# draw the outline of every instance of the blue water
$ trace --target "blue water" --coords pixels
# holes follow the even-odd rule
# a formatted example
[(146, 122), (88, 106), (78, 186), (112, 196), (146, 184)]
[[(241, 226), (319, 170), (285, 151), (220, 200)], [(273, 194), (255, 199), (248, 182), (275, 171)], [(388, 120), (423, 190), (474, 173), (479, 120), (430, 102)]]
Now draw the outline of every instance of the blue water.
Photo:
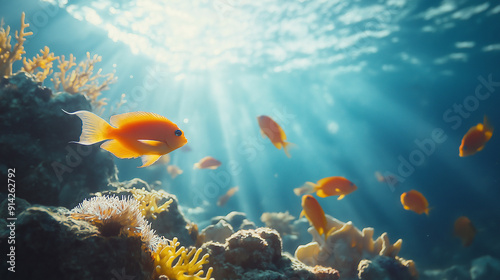
[[(500, 127), (500, 68), (499, 5), (497, 1), (412, 1), (398, 0), (376, 1), (257, 1), (175, 1), (29, 1), (2, 1), (0, 15), (13, 30), (18, 30), (20, 13), (24, 10), (35, 34), (26, 41), (26, 57), (32, 57), (46, 44), (58, 55), (73, 55), (82, 60), (87, 52), (101, 55), (104, 74), (115, 71), (119, 81), (102, 94), (111, 100), (103, 115), (107, 119), (112, 113), (111, 108), (124, 92), (128, 103), (115, 113), (130, 111), (152, 111), (168, 117), (184, 130), (191, 152), (178, 150), (171, 153), (172, 162), (185, 172), (174, 180), (159, 167), (139, 169), (140, 161), (115, 159), (121, 181), (138, 177), (150, 183), (160, 180), (164, 189), (176, 195), (190, 218), (205, 226), (211, 217), (240, 210), (259, 225), (262, 212), (288, 211), (297, 218), (301, 210), (300, 199), (291, 191), (307, 181), (316, 181), (327, 176), (344, 176), (357, 185), (359, 189), (339, 202), (334, 197), (318, 199), (326, 213), (344, 221), (352, 221), (359, 228), (374, 227), (376, 236), (387, 231), (391, 241), (404, 240), (401, 256), (415, 260), (420, 267), (444, 267), (454, 263), (469, 263), (473, 258), (487, 254), (499, 257), (500, 207), (499, 139), (495, 132), (483, 151), (470, 157), (460, 158), (457, 152), (463, 135), (487, 115), (493, 126)], [(260, 135), (256, 118), (259, 114), (271, 116), (282, 126), (289, 141), (296, 144), (289, 158)], [(453, 221), (462, 214), (468, 216), (479, 231), (471, 248), (464, 248), (452, 234)], [(432, 209), (428, 217), (404, 210), (399, 200), (400, 194), (414, 188), (425, 195)], [(213, 171), (191, 169), (194, 163), (208, 155), (221, 161), (223, 166)], [(374, 171), (400, 176), (403, 181), (394, 187), (376, 181)], [(216, 207), (217, 198), (233, 186), (239, 186), (239, 192), (223, 207)], [(441, 133), (439, 140), (420, 149), (416, 142), (430, 143), (434, 133)], [(398, 170), (405, 161), (410, 163), (412, 172)], [(463, 106), (464, 115), (453, 111), (455, 104)], [(487, 87), (482, 81), (489, 79), (498, 84)]]

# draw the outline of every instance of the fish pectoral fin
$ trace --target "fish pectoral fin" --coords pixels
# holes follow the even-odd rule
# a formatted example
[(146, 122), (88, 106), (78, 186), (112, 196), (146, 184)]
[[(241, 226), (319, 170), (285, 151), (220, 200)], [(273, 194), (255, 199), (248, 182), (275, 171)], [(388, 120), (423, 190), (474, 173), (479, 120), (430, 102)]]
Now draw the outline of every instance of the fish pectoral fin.
[(342, 191), (338, 188), (335, 188), (336, 193), (337, 192), (341, 192)]
[(481, 151), (484, 147), (484, 145), (480, 146), (479, 149), (478, 147), (476, 151), (478, 152)]
[(328, 195), (321, 189), (319, 189), (316, 193), (317, 196), (323, 198), (328, 197)]
[(155, 147), (161, 146), (166, 144), (165, 143), (160, 141), (152, 140), (137, 140), (140, 142), (147, 145)]
[(140, 156), (140, 154), (136, 152), (129, 150), (118, 141), (116, 140), (111, 140), (103, 143), (100, 147), (105, 150), (111, 153), (117, 157), (120, 158), (135, 158)]
[(282, 146), (281, 142), (277, 142), (275, 143), (272, 144), (278, 149), (281, 149), (282, 147)]
[(303, 218), (301, 217), (305, 216), (305, 212), (303, 209), (300, 214), (299, 218)]
[(162, 155), (142, 155), (141, 158), (143, 165), (138, 167), (141, 168), (146, 167), (151, 165), (158, 160), (161, 156)]
[(263, 130), (261, 128), (260, 133), (261, 131), (261, 135), (264, 139), (265, 138), (267, 137)]
[(492, 131), (486, 131), (485, 133), (486, 141), (489, 141), (492, 136)]
[(336, 199), (339, 200), (340, 200), (344, 198), (345, 196), (346, 195), (341, 195)]

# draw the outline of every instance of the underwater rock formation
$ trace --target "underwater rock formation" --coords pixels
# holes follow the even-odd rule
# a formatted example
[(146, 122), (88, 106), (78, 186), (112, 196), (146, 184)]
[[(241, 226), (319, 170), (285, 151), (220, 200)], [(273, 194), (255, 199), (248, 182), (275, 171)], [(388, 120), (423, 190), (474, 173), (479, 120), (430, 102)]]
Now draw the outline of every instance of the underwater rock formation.
[[(170, 200), (173, 200), (168, 206), (168, 210), (156, 214), (157, 218), (146, 218), (147, 221), (151, 223), (151, 227), (159, 235), (172, 240), (175, 236), (183, 246), (189, 246), (194, 245), (198, 237), (198, 233), (196, 225), (186, 220), (184, 216), (180, 210), (178, 201), (176, 196), (162, 191), (165, 195), (155, 203), (161, 205)], [(143, 190), (151, 190), (151, 188), (145, 181), (136, 178), (129, 181), (113, 183), (112, 186), (117, 190), (105, 191), (91, 195), (92, 196), (100, 196), (105, 195), (121, 197), (133, 196), (132, 189)]]
[(232, 227), (234, 231), (236, 231), (248, 229), (255, 229), (256, 227), (254, 223), (252, 221), (248, 220), (245, 213), (233, 211), (234, 212), (231, 212), (225, 216), (217, 216), (211, 219), (211, 224), (213, 225), (217, 224), (220, 220), (224, 220), (229, 223)]
[[(378, 256), (386, 256), (400, 262), (408, 271), (410, 275), (417, 277), (417, 272), (413, 261), (407, 261), (395, 258), (399, 252), (402, 243), (401, 239), (393, 244), (390, 243), (386, 233), (384, 233), (375, 240), (373, 240), (374, 228), (365, 228), (361, 231), (353, 226), (352, 222), (344, 223), (328, 215), (325, 215), (327, 219), (327, 229), (328, 235), (325, 240), (312, 226), (308, 231), (313, 235), (313, 242), (298, 247), (295, 253), (296, 258), (310, 266), (319, 265), (338, 269), (342, 277), (349, 278), (355, 278), (358, 273), (358, 265), (363, 259), (371, 260)], [(389, 270), (386, 274), (390, 275)]]
[[(82, 95), (72, 95), (65, 93), (54, 95), (51, 90), (38, 83), (33, 76), (24, 72), (20, 72), (8, 78), (1, 78), (0, 85), (0, 131), (4, 132), (0, 136), (0, 154), (6, 159), (1, 164), (0, 172), (5, 177), (8, 168), (15, 168), (17, 188), (15, 196), (23, 198), (32, 203), (47, 205), (72, 207), (79, 203), (88, 193), (107, 189), (107, 185), (111, 182), (117, 181), (117, 171), (113, 161), (112, 155), (96, 146), (83, 146), (69, 142), (78, 140), (81, 131), (81, 124), (79, 119), (67, 115), (62, 111), (91, 110), (90, 102)], [(0, 191), (5, 192), (5, 188)]]
[(473, 260), (471, 266), (470, 270), (471, 280), (481, 280), (500, 279), (500, 260), (487, 255)]
[[(142, 249), (143, 244), (139, 237), (127, 237), (119, 236), (103, 237), (96, 227), (87, 222), (70, 218), (68, 209), (62, 207), (54, 208), (39, 206), (32, 206), (19, 214), (16, 223), (16, 236), (15, 267), (17, 279), (131, 279), (150, 279), (154, 270), (151, 255)], [(0, 251), (7, 252), (7, 240), (8, 232), (2, 231), (0, 235)], [(2, 261), (0, 279), (8, 279), (7, 263)]]
[(384, 256), (377, 256), (370, 260), (365, 259), (360, 262), (358, 266), (358, 278), (361, 280), (416, 280), (418, 275), (413, 275), (410, 269), (405, 265), (405, 261), (395, 258)]
[(291, 279), (299, 280), (328, 279), (332, 280), (339, 279), (338, 273), (335, 269), (320, 267), (308, 267), (286, 254), (282, 254), (281, 240), (277, 231), (267, 228), (257, 228), (259, 229), (243, 230), (238, 231), (228, 238), (224, 244), (212, 242), (205, 243), (202, 247), (207, 250), (210, 255), (210, 265), (214, 268), (212, 276), (218, 280), (261, 279), (272, 280)]

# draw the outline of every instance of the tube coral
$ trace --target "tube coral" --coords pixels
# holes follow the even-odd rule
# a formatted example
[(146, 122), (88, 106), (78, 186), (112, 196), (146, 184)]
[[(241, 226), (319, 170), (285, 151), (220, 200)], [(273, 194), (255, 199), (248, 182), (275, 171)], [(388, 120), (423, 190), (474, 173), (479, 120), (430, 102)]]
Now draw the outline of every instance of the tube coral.
[(26, 40), (25, 37), (34, 34), (31, 32), (25, 32), (25, 28), (29, 27), (29, 24), (24, 22), (25, 18), (25, 13), (23, 12), (21, 16), (21, 25), (20, 30), (15, 32), (16, 43), (12, 50), (10, 31), (10, 26), (7, 26), (4, 30), (3, 25), (4, 25), (3, 18), (0, 24), (0, 76), (12, 76), (12, 64), (16, 61), (21, 59), (23, 54), (25, 53), (23, 44)]
[(178, 248), (180, 244), (177, 240), (177, 237), (172, 240), (164, 240), (158, 245), (157, 249), (153, 254), (157, 276), (164, 275), (169, 279), (184, 280), (214, 280), (210, 277), (214, 268), (210, 267), (208, 270), (205, 277), (202, 276), (204, 272), (202, 269), (203, 264), (208, 263), (208, 254), (203, 255), (201, 259), (198, 260), (203, 249), (197, 249), (193, 248), (189, 250), (182, 246), (183, 247)]

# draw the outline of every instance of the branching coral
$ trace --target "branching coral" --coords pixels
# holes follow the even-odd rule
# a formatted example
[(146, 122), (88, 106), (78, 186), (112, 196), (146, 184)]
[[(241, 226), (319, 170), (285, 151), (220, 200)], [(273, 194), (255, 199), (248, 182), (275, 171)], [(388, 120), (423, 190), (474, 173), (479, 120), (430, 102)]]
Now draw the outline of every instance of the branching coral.
[(0, 76), (8, 76), (12, 75), (12, 64), (16, 61), (22, 59), (22, 55), (25, 53), (23, 44), (26, 40), (25, 37), (34, 34), (31, 32), (25, 32), (25, 28), (29, 27), (29, 24), (24, 22), (25, 18), (25, 13), (23, 12), (21, 16), (21, 25), (20, 30), (15, 32), (16, 43), (12, 50), (10, 31), (10, 26), (8, 26), (4, 29), (3, 27), (4, 23), (2, 18), (0, 26)]
[[(316, 230), (312, 227), (308, 230), (313, 236), (314, 242), (304, 245), (298, 247), (295, 253), (296, 258), (310, 266), (321, 265), (335, 268), (339, 270), (341, 275), (350, 277), (356, 274), (359, 262), (363, 259), (371, 259), (377, 256), (386, 256), (394, 260), (399, 261), (396, 257), (401, 248), (402, 240), (400, 239), (393, 244), (389, 240), (386, 232), (373, 241), (374, 228), (365, 228), (361, 231), (355, 227), (351, 222), (344, 223), (332, 217), (326, 215), (327, 221), (327, 230), (328, 234), (326, 240), (320, 236)], [(414, 268), (413, 264), (404, 263), (407, 268)]]
[(184, 247), (178, 248), (180, 244), (177, 240), (177, 237), (172, 240), (164, 240), (159, 244), (157, 249), (153, 254), (154, 260), (156, 267), (156, 272), (158, 276), (163, 275), (167, 276), (168, 279), (185, 280), (209, 280), (213, 270), (212, 266), (208, 270), (205, 277), (202, 276), (204, 272), (201, 267), (208, 262), (208, 254), (203, 255), (200, 260), (198, 260), (202, 252), (202, 249), (197, 249), (193, 248), (189, 250)]
[[(94, 109), (98, 109), (107, 104), (105, 99), (98, 99), (102, 91), (108, 89), (110, 84), (114, 83), (116, 80), (113, 73), (111, 73), (104, 75), (101, 74), (102, 69), (100, 69), (94, 74), (94, 68), (95, 64), (101, 61), (101, 57), (97, 55), (91, 56), (89, 52), (87, 52), (87, 60), (79, 63), (78, 67), (72, 70), (70, 69), (76, 65), (75, 58), (71, 53), (68, 61), (63, 54), (59, 59), (59, 63), (58, 67), (60, 72), (54, 74), (52, 80), (56, 90), (63, 90), (68, 93), (73, 94), (81, 93), (90, 100)], [(104, 78), (103, 82), (99, 82), (100, 78)]]
[[(160, 206), (157, 205), (158, 202), (163, 199), (167, 199), (168, 195), (164, 190), (155, 191), (157, 190), (147, 191), (143, 188), (139, 189), (134, 188), (129, 190), (132, 194), (135, 199), (139, 202), (139, 208), (142, 214), (145, 218), (149, 218), (156, 219), (158, 214), (162, 212), (167, 211), (169, 206), (174, 200), (170, 199), (165, 202)], [(127, 190), (119, 187), (118, 191), (125, 191)]]
[[(22, 71), (24, 71), (35, 75), (36, 80), (39, 82), (43, 82), (47, 77), (47, 76), (52, 74), (52, 62), (60, 57), (55, 57), (53, 53), (50, 53), (49, 47), (45, 46), (45, 48), (40, 51), (42, 55), (39, 54), (31, 60), (29, 59), (23, 58), (23, 64)], [(42, 69), (41, 72), (38, 68)]]
[(107, 237), (112, 236), (139, 236), (146, 246), (153, 251), (156, 250), (159, 241), (159, 237), (155, 235), (149, 224), (144, 218), (139, 208), (139, 203), (135, 199), (127, 198), (119, 199), (118, 197), (102, 196), (98, 196), (82, 202), (71, 211), (71, 217), (75, 219), (85, 220), (97, 227), (102, 235)]

